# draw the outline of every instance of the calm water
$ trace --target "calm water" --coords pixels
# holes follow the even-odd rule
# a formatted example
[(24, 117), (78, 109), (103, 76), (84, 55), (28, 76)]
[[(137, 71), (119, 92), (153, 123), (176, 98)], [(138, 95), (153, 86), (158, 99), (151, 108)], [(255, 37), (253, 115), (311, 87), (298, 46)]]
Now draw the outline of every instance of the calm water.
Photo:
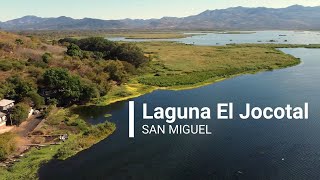
[[(252, 75), (246, 75), (211, 85), (191, 90), (177, 91), (157, 91), (134, 99), (136, 106), (136, 138), (132, 140), (128, 139), (128, 102), (120, 102), (101, 108), (93, 107), (92, 114), (87, 118), (89, 122), (94, 123), (104, 122), (106, 112), (113, 115), (109, 120), (117, 124), (117, 130), (112, 136), (89, 149), (63, 162), (55, 161), (43, 166), (40, 171), (40, 179), (145, 179), (319, 179), (320, 157), (320, 126), (318, 113), (320, 108), (317, 104), (320, 99), (319, 93), (320, 83), (320, 50), (310, 49), (283, 49), (284, 52), (291, 54), (302, 59), (303, 63), (298, 66), (286, 69)], [(178, 121), (177, 124), (207, 124), (214, 135), (187, 135), (175, 136), (161, 135), (145, 136), (140, 133), (142, 124), (164, 124), (164, 121), (143, 121), (141, 116), (142, 112), (141, 105), (146, 101), (151, 107), (186, 106), (210, 107), (213, 109), (218, 102), (234, 102), (236, 113), (243, 112), (245, 103), (263, 107), (268, 106), (284, 106), (289, 103), (301, 107), (305, 101), (310, 103), (310, 120), (234, 120), (230, 121), (220, 120)], [(180, 39), (172, 39), (170, 40), (188, 44), (205, 45), (223, 45), (231, 43), (279, 43), (302, 44), (316, 44), (320, 42), (320, 32), (266, 31), (259, 31), (252, 34), (215, 34), (211, 33)], [(120, 37), (110, 39), (118, 41), (126, 39)], [(135, 39), (125, 41), (151, 41)], [(168, 41), (166, 39), (154, 41)], [(214, 111), (211, 117), (215, 117)], [(276, 42), (267, 42), (272, 40)]]
[[(320, 121), (319, 117), (320, 108), (319, 104), (320, 100), (320, 50), (312, 49), (283, 49), (284, 52), (291, 54), (302, 59), (303, 63), (295, 67), (252, 75), (245, 75), (218, 83), (195, 89), (179, 91), (168, 91), (160, 90), (134, 99), (136, 106), (136, 139), (128, 139), (128, 102), (121, 102), (113, 104), (105, 108), (96, 109), (89, 121), (93, 123), (103, 122), (105, 113), (112, 113), (111, 121), (117, 123), (117, 129), (115, 133), (105, 140), (92, 147), (65, 161), (54, 161), (43, 166), (40, 170), (41, 179), (142, 179), (261, 179), (320, 179)], [(181, 121), (186, 124), (208, 124), (213, 135), (147, 136), (141, 135), (141, 125), (145, 123), (141, 116), (141, 107), (143, 102), (147, 102), (151, 106), (197, 106), (201, 107), (206, 106), (214, 108), (217, 102), (235, 102), (235, 112), (243, 112), (245, 103), (263, 107), (268, 106), (284, 106), (289, 103), (293, 105), (302, 106), (304, 102), (309, 102), (310, 110), (310, 120), (216, 120), (213, 112), (213, 120), (199, 120)], [(155, 124), (162, 124), (162, 121), (151, 122)]]
[[(154, 41), (174, 41), (188, 44), (205, 45), (223, 45), (233, 43), (241, 44), (242, 43), (268, 43), (291, 44), (320, 44), (320, 32), (304, 31), (256, 31), (258, 32), (253, 32), (249, 34), (223, 34), (211, 33), (200, 35), (179, 39), (126, 39), (122, 37), (109, 38), (110, 40), (117, 41), (129, 41), (133, 42)], [(270, 42), (271, 39), (275, 42)], [(186, 33), (189, 34), (191, 33)]]

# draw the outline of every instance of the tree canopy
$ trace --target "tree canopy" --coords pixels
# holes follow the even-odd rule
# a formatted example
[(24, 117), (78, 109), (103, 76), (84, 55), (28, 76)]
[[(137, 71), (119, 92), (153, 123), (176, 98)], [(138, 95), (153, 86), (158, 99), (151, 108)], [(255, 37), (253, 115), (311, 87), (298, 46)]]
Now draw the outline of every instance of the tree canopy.
[(44, 73), (43, 78), (43, 84), (48, 91), (50, 91), (50, 95), (49, 96), (58, 100), (60, 105), (61, 104), (65, 105), (70, 104), (76, 102), (81, 102), (90, 100), (90, 99), (98, 96), (97, 90), (96, 90), (94, 86), (90, 86), (90, 84), (84, 83), (82, 82), (78, 76), (74, 76), (69, 74), (67, 70), (59, 68), (51, 68), (53, 69), (49, 69)]
[(125, 61), (137, 67), (138, 67), (147, 62), (147, 58), (145, 57), (143, 52), (141, 48), (140, 48), (134, 44), (130, 43), (121, 43), (121, 44), (105, 39), (101, 37), (89, 37), (91, 38), (86, 38), (78, 40), (70, 38), (66, 38), (59, 40), (59, 43), (64, 44), (69, 44), (68, 47), (67, 54), (71, 56), (77, 56), (82, 57), (82, 51), (88, 51), (92, 52), (96, 55), (102, 56), (103, 59), (108, 60), (118, 60)]

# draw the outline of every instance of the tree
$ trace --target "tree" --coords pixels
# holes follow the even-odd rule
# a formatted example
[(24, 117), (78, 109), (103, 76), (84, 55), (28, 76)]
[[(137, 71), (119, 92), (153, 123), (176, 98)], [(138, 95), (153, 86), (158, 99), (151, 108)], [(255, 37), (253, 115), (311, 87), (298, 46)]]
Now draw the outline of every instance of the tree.
[(65, 69), (59, 68), (54, 68), (47, 70), (43, 75), (43, 81), (45, 85), (49, 88), (53, 90), (57, 90), (61, 88), (62, 88), (67, 85), (67, 82), (69, 78), (69, 74), (68, 73)]
[(121, 44), (105, 39), (101, 37), (89, 37), (91, 38), (86, 38), (79, 40), (68, 38), (62, 39), (58, 41), (62, 43), (69, 43), (67, 54), (71, 56), (76, 56), (83, 57), (79, 55), (80, 49), (84, 51), (88, 51), (93, 52), (96, 59), (102, 58), (106, 60), (118, 60), (125, 61), (130, 63), (136, 67), (143, 65), (147, 60), (141, 48), (132, 43), (121, 43)]
[(7, 92), (5, 96), (6, 97), (14, 100), (19, 102), (24, 98), (29, 96), (27, 95), (31, 92), (35, 92), (36, 90), (34, 86), (29, 82), (24, 80), (17, 76), (14, 76), (7, 79), (8, 85), (9, 87)]
[(122, 82), (126, 82), (128, 80), (128, 76), (122, 63), (120, 62), (122, 61), (110, 61), (106, 67), (105, 67), (104, 71), (109, 73), (110, 74), (110, 78), (115, 81), (122, 83)]
[(124, 43), (116, 48), (114, 52), (113, 52), (115, 57), (120, 60), (129, 62), (130, 63), (137, 67), (141, 66), (142, 64), (147, 62), (147, 58), (145, 57), (143, 52), (141, 48), (140, 48), (134, 44), (130, 43)]
[(10, 117), (13, 123), (18, 126), (25, 120), (28, 118), (29, 108), (30, 108), (27, 104), (23, 103), (19, 103), (15, 105), (13, 109), (11, 115), (10, 113)]
[(78, 57), (82, 58), (83, 54), (82, 50), (79, 48), (80, 47), (74, 44), (70, 44), (67, 48), (67, 50), (66, 54), (73, 57)]
[(89, 84), (83, 84), (82, 87), (81, 98), (80, 96), (81, 101), (86, 102), (90, 100), (91, 98), (95, 98), (99, 96), (99, 92), (98, 92), (97, 88), (96, 88), (93, 86)]
[(40, 109), (45, 103), (44, 98), (37, 93), (33, 91), (34, 92), (30, 92), (28, 95), (33, 103), (35, 108), (38, 109)]
[(73, 76), (68, 73), (65, 69), (55, 68), (47, 70), (44, 74), (43, 79), (43, 83), (46, 89), (50, 91), (51, 91), (51, 93), (50, 98), (54, 98), (58, 100), (59, 104), (68, 105), (75, 102), (86, 101), (92, 98), (93, 98), (97, 91), (95, 90), (93, 84), (90, 88), (86, 84), (82, 82), (78, 76)]

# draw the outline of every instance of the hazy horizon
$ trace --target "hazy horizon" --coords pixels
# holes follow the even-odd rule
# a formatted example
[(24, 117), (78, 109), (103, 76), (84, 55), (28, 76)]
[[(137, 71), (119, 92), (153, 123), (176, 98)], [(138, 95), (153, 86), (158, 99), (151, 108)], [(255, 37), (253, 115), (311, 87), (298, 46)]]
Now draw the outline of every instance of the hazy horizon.
[(283, 8), (294, 5), (311, 6), (320, 6), (320, 0), (288, 0), (285, 2), (280, 2), (276, 0), (261, 0), (257, 2), (254, 0), (218, 0), (214, 2), (210, 0), (199, 0), (191, 2), (186, 2), (182, 0), (164, 0), (160, 1), (152, 0), (142, 0), (138, 1), (128, 0), (122, 0), (121, 2), (114, 0), (103, 1), (101, 0), (95, 0), (95, 2), (90, 2), (83, 0), (79, 0), (76, 2), (57, 0), (55, 2), (51, 2), (36, 0), (31, 1), (19, 2), (17, 0), (13, 0), (9, 2), (3, 2), (1, 5), (1, 14), (0, 21), (3, 22), (25, 16), (35, 16), (48, 18), (51, 17), (58, 17), (63, 16), (70, 17), (75, 19), (90, 18), (109, 20), (116, 20), (129, 18), (132, 19), (151, 19), (155, 18), (158, 19), (164, 17), (185, 17), (198, 14), (204, 11), (209, 10), (223, 9), (240, 6), (253, 8), (256, 7), (279, 8)]

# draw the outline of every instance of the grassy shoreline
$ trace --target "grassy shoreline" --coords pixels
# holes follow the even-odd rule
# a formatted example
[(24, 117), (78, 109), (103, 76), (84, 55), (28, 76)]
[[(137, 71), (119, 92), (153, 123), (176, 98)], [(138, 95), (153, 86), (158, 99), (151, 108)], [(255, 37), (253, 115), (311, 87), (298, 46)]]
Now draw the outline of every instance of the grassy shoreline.
[[(105, 139), (110, 135), (116, 130), (115, 124), (107, 121), (103, 123), (95, 125), (90, 125), (86, 123), (84, 119), (82, 119), (78, 116), (72, 115), (70, 116), (65, 113), (70, 109), (60, 109), (52, 114), (51, 115), (54, 119), (57, 114), (57, 119), (68, 119), (68, 123), (71, 124), (70, 129), (56, 129), (53, 124), (49, 129), (48, 123), (56, 123), (54, 122), (45, 122), (48, 124), (42, 128), (43, 131), (48, 130), (53, 132), (53, 134), (63, 133), (67, 133), (69, 136), (68, 140), (60, 144), (53, 145), (36, 149), (38, 148), (32, 148), (20, 158), (18, 162), (16, 162), (8, 168), (0, 167), (0, 179), (8, 180), (15, 179), (20, 179), (29, 180), (38, 179), (38, 171), (42, 164), (46, 163), (54, 159), (60, 160), (64, 160), (75, 155), (80, 152), (91, 147), (92, 146)], [(50, 117), (45, 121), (49, 121)], [(65, 114), (62, 117), (61, 114)], [(62, 126), (60, 124), (56, 126)]]
[[(138, 44), (153, 58), (152, 63), (146, 73), (132, 78), (129, 82), (111, 90), (108, 95), (92, 101), (90, 105), (102, 106), (106, 106), (113, 103), (138, 97), (156, 90), (181, 90), (192, 89), (215, 83), (246, 74), (251, 74), (294, 66), (300, 63), (299, 59), (275, 49), (282, 46), (259, 46), (247, 45), (216, 47), (207, 47), (193, 46), (169, 42), (150, 42)], [(108, 122), (98, 125), (90, 125), (85, 123), (85, 120), (80, 118), (79, 115), (72, 113), (66, 113), (71, 109), (61, 109), (52, 114), (47, 127), (50, 127), (53, 132), (65, 133), (66, 132), (70, 133), (70, 139), (61, 145), (46, 147), (39, 150), (33, 149), (26, 154), (22, 159), (7, 170), (0, 167), (0, 179), (37, 179), (37, 172), (41, 165), (53, 159), (58, 159), (63, 160), (74, 155), (83, 150), (89, 148), (100, 141), (106, 138), (116, 130), (115, 125)], [(64, 131), (59, 128), (61, 124), (73, 127), (71, 131), (66, 129)], [(181, 79), (178, 78), (187, 76), (185, 83), (177, 84)], [(158, 81), (164, 80), (166, 82), (157, 86)], [(141, 82), (141, 78), (147, 78), (148, 81)], [(197, 77), (194, 79), (188, 77)], [(44, 127), (44, 131), (48, 130)], [(204, 75), (198, 72), (204, 73)], [(236, 68), (231, 67), (236, 66)]]

